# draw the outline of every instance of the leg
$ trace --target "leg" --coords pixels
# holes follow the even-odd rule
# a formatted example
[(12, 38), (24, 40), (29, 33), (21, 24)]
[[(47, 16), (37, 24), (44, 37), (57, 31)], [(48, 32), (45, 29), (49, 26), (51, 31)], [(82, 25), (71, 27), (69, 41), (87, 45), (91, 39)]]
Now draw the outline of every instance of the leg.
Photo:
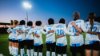
[(52, 56), (56, 56), (55, 50), (56, 48), (56, 43), (52, 43), (50, 46), (52, 54)]
[(9, 52), (12, 56), (12, 43), (9, 39)]
[(43, 45), (40, 45), (39, 48), (39, 56), (42, 56), (43, 55), (42, 51), (43, 47)]
[(72, 53), (72, 56), (76, 56), (77, 51), (76, 53), (76, 47), (71, 47), (70, 49)]
[(81, 56), (85, 56), (85, 51), (84, 46), (80, 46), (78, 49), (78, 53), (79, 52)]
[(98, 41), (94, 43), (93, 48), (93, 56), (99, 56), (99, 48), (100, 50), (99, 42)]
[(20, 55), (23, 56), (24, 54), (24, 46), (23, 41), (19, 41), (19, 43)]
[(97, 50), (93, 50), (93, 56), (99, 56), (99, 51)]
[(27, 47), (27, 56), (30, 56), (30, 48), (31, 50), (30, 45), (30, 40), (25, 40), (25, 44)]
[(63, 51), (62, 49), (63, 53), (62, 52), (63, 56), (67, 56), (66, 52), (67, 48), (67, 46), (64, 46), (62, 47)]
[(47, 47), (46, 56), (50, 56), (50, 44), (46, 43), (46, 49)]
[(60, 46), (56, 46), (56, 52), (58, 56), (61, 56), (62, 52), (62, 48)]
[(34, 46), (34, 56), (37, 56), (38, 50), (38, 46)]
[(33, 40), (31, 40), (30, 49), (31, 56), (33, 56), (34, 52), (33, 45)]

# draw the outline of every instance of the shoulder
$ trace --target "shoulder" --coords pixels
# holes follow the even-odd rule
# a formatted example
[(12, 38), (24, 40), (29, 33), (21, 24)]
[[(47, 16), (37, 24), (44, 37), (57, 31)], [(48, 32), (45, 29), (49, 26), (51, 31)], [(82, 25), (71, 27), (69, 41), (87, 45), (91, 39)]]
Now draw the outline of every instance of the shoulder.
[(75, 21), (79, 23), (85, 22), (83, 21), (85, 20), (80, 19)]

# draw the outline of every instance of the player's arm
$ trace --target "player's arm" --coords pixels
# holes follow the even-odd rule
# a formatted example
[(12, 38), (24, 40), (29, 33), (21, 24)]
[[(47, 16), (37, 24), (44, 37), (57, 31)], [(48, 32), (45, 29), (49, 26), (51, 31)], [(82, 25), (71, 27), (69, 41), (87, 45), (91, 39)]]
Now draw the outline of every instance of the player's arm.
[(50, 31), (47, 32), (49, 33), (54, 33), (54, 30), (50, 30)]
[(74, 26), (76, 30), (80, 33), (82, 33), (82, 32), (81, 28), (78, 27), (75, 23), (75, 22), (70, 23), (73, 25), (71, 26)]
[(41, 36), (35, 32), (37, 31), (34, 31), (34, 36), (38, 38)]
[(47, 32), (49, 33), (54, 33), (55, 31), (55, 26), (57, 25), (53, 25), (52, 28), (53, 29)]
[(9, 28), (8, 27), (7, 31), (9, 34), (13, 31), (10, 31), (13, 29)]
[(37, 38), (41, 37), (37, 34), (34, 34), (34, 36), (36, 36)]
[(64, 37), (64, 35), (58, 35), (55, 37), (59, 38)]
[(87, 33), (95, 35), (98, 35), (99, 32), (95, 32), (89, 31)]

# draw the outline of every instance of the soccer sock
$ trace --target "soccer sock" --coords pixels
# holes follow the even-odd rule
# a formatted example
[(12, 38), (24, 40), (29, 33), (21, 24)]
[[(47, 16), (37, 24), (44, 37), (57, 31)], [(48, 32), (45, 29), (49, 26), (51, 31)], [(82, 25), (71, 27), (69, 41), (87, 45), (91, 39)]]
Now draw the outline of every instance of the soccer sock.
[(15, 55), (18, 56), (18, 49), (19, 48), (15, 47)]
[(12, 56), (11, 50), (12, 52), (12, 47), (10, 45), (9, 48), (9, 52)]
[(55, 52), (52, 52), (52, 56), (56, 56)]
[(20, 49), (20, 52), (21, 56), (25, 55), (24, 54), (24, 49)]
[(13, 47), (13, 55), (15, 56), (16, 54), (16, 50), (15, 49), (17, 48)]
[(31, 52), (31, 56), (33, 56), (34, 52), (34, 49), (29, 50), (31, 51), (30, 54)]
[(50, 56), (50, 51), (47, 51), (46, 54), (46, 56)]
[(61, 54), (58, 54), (58, 56), (61, 56)]
[(34, 56), (37, 56), (37, 52), (34, 52)]
[(42, 52), (39, 52), (39, 56), (42, 56)]
[(67, 56), (67, 54), (63, 54), (63, 56)]
[(27, 49), (27, 55), (30, 56), (30, 49)]
[(12, 54), (13, 56), (15, 52), (14, 49), (15, 49), (12, 45)]

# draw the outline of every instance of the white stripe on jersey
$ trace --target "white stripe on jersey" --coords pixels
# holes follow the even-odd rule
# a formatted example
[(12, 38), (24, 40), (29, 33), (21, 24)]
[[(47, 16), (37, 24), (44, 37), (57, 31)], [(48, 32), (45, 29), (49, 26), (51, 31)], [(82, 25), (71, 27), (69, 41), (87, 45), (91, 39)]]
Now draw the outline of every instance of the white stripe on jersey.
[(55, 31), (54, 26), (55, 25), (48, 25), (44, 26), (44, 32), (46, 35), (46, 44), (47, 42), (54, 43), (55, 41), (55, 32), (53, 33), (48, 33), (48, 31), (53, 30)]
[(65, 30), (67, 30), (66, 27), (66, 25), (64, 24), (55, 24), (55, 31), (56, 35), (64, 35), (64, 37), (58, 38), (57, 37), (56, 45), (60, 45), (59, 44), (63, 46), (67, 45), (66, 34)]

